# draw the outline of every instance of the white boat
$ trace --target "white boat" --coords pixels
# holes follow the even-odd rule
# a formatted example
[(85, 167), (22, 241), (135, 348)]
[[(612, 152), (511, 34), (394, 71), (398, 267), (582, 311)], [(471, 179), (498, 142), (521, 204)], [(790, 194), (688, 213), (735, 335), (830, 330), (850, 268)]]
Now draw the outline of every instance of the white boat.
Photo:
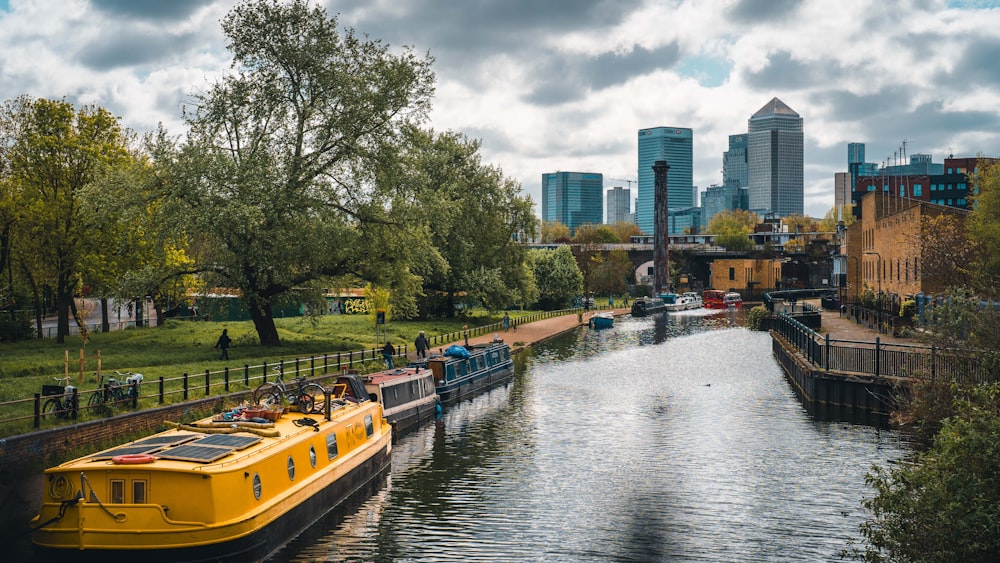
[(670, 312), (682, 311), (691, 308), (692, 300), (690, 296), (673, 294), (664, 294), (660, 296), (664, 301), (666, 310)]
[(703, 302), (702, 298), (698, 293), (694, 292), (685, 292), (683, 295), (691, 299), (687, 309), (697, 309), (703, 307)]

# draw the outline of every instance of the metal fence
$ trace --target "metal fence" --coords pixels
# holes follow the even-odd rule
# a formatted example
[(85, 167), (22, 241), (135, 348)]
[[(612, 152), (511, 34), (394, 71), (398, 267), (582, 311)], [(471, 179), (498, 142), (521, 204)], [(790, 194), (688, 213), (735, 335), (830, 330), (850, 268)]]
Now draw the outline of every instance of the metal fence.
[(971, 350), (944, 349), (933, 346), (885, 343), (878, 337), (872, 342), (831, 339), (828, 334), (823, 336), (786, 314), (779, 314), (773, 320), (771, 327), (813, 364), (818, 367), (826, 370), (882, 377), (917, 378), (931, 380), (953, 381), (964, 384), (982, 384), (999, 380), (992, 353), (975, 353)]
[[(0, 425), (15, 432), (75, 422), (80, 419), (91, 419), (109, 416), (120, 410), (148, 407), (243, 390), (249, 391), (279, 375), (292, 381), (299, 376), (322, 380), (325, 375), (333, 377), (344, 371), (371, 368), (375, 371), (381, 368), (383, 360), (380, 349), (373, 348), (353, 351), (329, 353), (300, 358), (193, 373), (186, 373), (173, 377), (147, 378), (142, 384), (137, 398), (117, 401), (92, 401), (94, 395), (106, 393), (104, 388), (78, 389), (64, 396), (60, 385), (58, 394), (43, 391), (31, 397), (0, 402)], [(430, 346), (435, 347), (487, 334), (503, 332), (502, 321), (481, 326), (428, 337)], [(514, 318), (512, 326), (564, 315), (579, 313), (580, 309), (561, 310), (535, 313)], [(67, 408), (45, 414), (44, 405), (56, 396), (63, 400)], [(397, 358), (406, 358), (410, 348), (405, 344), (397, 347)], [(0, 436), (8, 435), (12, 432), (2, 431)], [(64, 377), (51, 378), (62, 381)]]

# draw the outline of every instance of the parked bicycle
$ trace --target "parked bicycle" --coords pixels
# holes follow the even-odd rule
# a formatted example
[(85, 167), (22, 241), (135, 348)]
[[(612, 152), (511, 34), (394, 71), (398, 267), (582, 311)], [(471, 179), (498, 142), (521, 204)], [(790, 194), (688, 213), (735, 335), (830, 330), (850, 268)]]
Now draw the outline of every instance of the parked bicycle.
[(296, 377), (295, 388), (289, 388), (285, 383), (279, 370), (276, 381), (262, 384), (253, 391), (252, 398), (255, 403), (269, 408), (282, 406), (286, 400), (299, 411), (305, 413), (318, 413), (322, 411), (322, 400), (317, 401), (317, 397), (321, 398), (325, 395), (323, 387), (315, 383), (306, 383), (306, 378), (302, 376)]
[(69, 384), (69, 376), (61, 378), (52, 378), (58, 381), (62, 381), (62, 385), (42, 385), (42, 395), (49, 398), (42, 404), (41, 414), (43, 418), (74, 419), (78, 418), (78, 395), (77, 388)]
[(108, 376), (107, 381), (104, 381), (104, 374), (98, 374), (98, 390), (93, 393), (88, 402), (89, 408), (99, 408), (109, 403), (114, 404), (138, 399), (143, 378), (142, 374), (129, 372), (123, 373), (115, 371), (113, 376)]

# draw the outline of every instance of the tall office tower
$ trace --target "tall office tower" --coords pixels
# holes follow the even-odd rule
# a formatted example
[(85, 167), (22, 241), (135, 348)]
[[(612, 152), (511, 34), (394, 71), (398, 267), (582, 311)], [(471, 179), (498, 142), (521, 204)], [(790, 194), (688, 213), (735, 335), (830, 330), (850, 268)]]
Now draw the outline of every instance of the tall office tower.
[(747, 154), (749, 171), (749, 209), (760, 214), (773, 213), (780, 218), (793, 214), (804, 214), (803, 120), (797, 113), (776, 97), (751, 116), (748, 122)]
[(747, 137), (745, 134), (729, 135), (729, 149), (723, 154), (723, 185), (729, 187), (745, 187), (749, 186), (747, 156)]
[(606, 224), (612, 224), (626, 222), (628, 217), (631, 213), (631, 198), (630, 189), (617, 186), (607, 190), (606, 206), (607, 214)]
[(851, 176), (850, 173), (840, 172), (835, 173), (834, 184), (835, 207), (839, 210), (845, 205), (851, 203), (851, 193), (850, 180)]
[(603, 175), (599, 173), (573, 172), (555, 172), (542, 174), (542, 220), (548, 222), (559, 222), (565, 224), (574, 234), (577, 227), (588, 224), (599, 225), (603, 223)]
[(865, 163), (865, 143), (852, 142), (848, 144), (848, 172), (850, 180), (849, 188), (851, 192), (855, 191), (857, 183), (858, 176), (861, 175), (861, 170)]
[[(638, 194), (636, 206), (636, 222), (642, 232), (652, 236), (654, 227), (654, 175), (652, 167), (655, 161), (665, 160), (669, 166), (668, 177), (668, 199), (670, 208), (693, 208), (693, 131), (689, 128), (665, 127), (657, 127), (638, 130)], [(671, 234), (681, 234), (671, 230)]]

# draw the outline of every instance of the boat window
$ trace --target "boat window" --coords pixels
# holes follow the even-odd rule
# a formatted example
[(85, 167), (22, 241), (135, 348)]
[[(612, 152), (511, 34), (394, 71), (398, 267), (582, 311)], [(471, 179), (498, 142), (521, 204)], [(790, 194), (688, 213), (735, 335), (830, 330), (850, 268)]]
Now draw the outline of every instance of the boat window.
[(327, 447), (328, 459), (331, 460), (338, 456), (338, 450), (336, 437), (336, 433), (330, 433), (327, 437), (326, 441)]
[(371, 437), (374, 433), (373, 420), (371, 414), (365, 416), (365, 423), (366, 433), (367, 437)]
[(262, 493), (262, 482), (259, 473), (255, 473), (253, 478), (252, 487), (254, 495), (256, 500), (260, 500)]
[(136, 479), (132, 484), (132, 495), (134, 504), (144, 504), (147, 502), (146, 495), (146, 481)]
[(314, 468), (316, 467), (317, 459), (317, 455), (314, 446), (310, 446), (309, 455), (309, 460), (312, 467)]
[(295, 465), (294, 460), (292, 456), (288, 456), (287, 461), (287, 469), (288, 475), (290, 480), (294, 480), (295, 476)]
[(463, 362), (459, 364), (458, 368), (458, 372), (460, 376), (464, 376), (467, 375), (468, 371), (468, 362)]
[(446, 369), (446, 380), (451, 381), (455, 379), (455, 366), (453, 365), (448, 365)]
[(110, 485), (110, 502), (116, 504), (122, 504), (125, 502), (124, 498), (125, 484), (125, 480), (111, 480)]

